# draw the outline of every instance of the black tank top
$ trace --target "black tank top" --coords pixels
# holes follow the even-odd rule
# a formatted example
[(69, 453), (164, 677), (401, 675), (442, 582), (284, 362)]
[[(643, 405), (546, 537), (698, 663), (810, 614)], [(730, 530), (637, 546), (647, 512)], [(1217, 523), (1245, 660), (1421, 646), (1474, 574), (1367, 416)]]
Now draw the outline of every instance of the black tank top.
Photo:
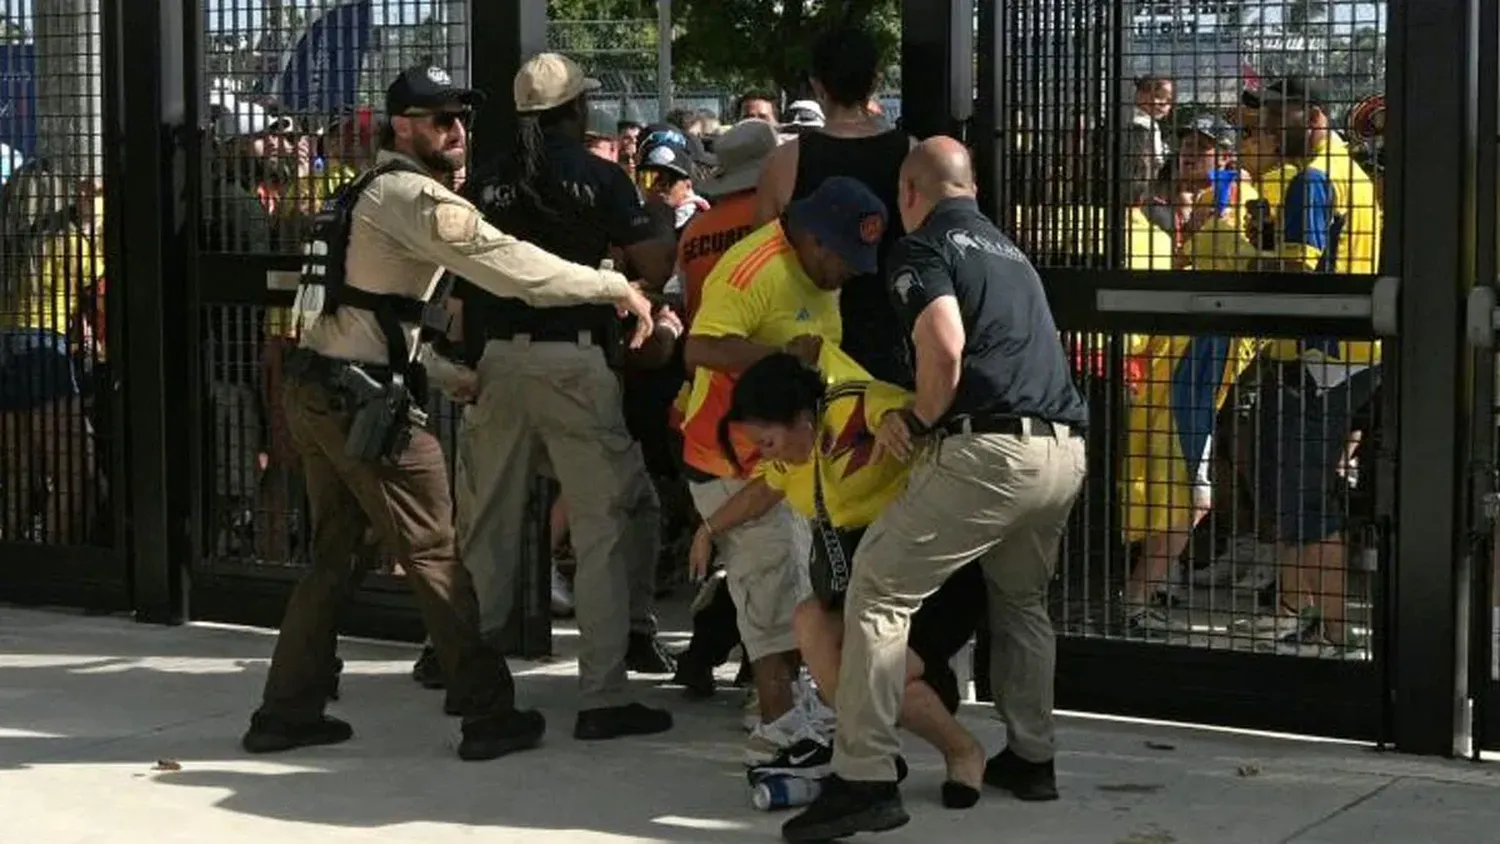
[(837, 138), (818, 131), (800, 135), (793, 201), (809, 195), (828, 177), (843, 176), (859, 180), (887, 205), (888, 223), (880, 248), (879, 274), (857, 277), (847, 282), (840, 293), (840, 307), (844, 330), (843, 350), (878, 379), (914, 389), (914, 378), (900, 321), (886, 289), (887, 259), (893, 246), (904, 234), (899, 215), (897, 199), (900, 168), (910, 148), (909, 135), (898, 129), (862, 138)]

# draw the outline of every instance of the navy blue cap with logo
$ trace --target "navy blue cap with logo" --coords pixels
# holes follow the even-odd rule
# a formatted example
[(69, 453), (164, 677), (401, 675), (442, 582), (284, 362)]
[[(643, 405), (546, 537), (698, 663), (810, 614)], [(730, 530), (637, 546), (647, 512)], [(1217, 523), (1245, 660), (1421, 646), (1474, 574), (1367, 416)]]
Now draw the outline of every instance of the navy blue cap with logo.
[(787, 209), (787, 218), (791, 225), (810, 234), (823, 246), (843, 258), (856, 273), (863, 275), (875, 274), (878, 270), (879, 248), (886, 229), (888, 214), (885, 204), (862, 183), (849, 177), (837, 176), (826, 179), (812, 194), (790, 204)]

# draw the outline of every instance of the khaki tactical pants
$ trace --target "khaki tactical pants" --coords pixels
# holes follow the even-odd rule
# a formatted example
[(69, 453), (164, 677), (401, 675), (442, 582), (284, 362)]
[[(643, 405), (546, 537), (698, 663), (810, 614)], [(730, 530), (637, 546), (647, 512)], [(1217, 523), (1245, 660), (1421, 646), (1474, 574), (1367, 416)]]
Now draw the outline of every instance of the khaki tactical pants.
[(457, 561), (446, 465), (436, 437), (424, 430), (413, 431), (410, 445), (394, 465), (359, 462), (343, 453), (351, 416), (323, 385), (288, 380), (283, 396), (289, 431), (302, 462), (310, 505), (313, 533), (313, 566), (293, 591), (284, 617), (265, 688), (262, 711), (299, 721), (316, 719), (323, 711), (333, 663), (337, 610), (348, 594), (367, 526), (372, 526), (383, 548), (394, 555), (404, 569), (449, 684), (450, 696), (468, 716), (482, 716), (514, 708), (514, 685), (503, 657), (480, 640), (475, 595), (469, 574)]
[(478, 367), (480, 390), (477, 403), (464, 415), (464, 470), (459, 547), (478, 591), (482, 628), (495, 634), (503, 627), (512, 608), (522, 551), (526, 502), (542, 449), (560, 484), (576, 559), (575, 608), (581, 635), (580, 668), (581, 709), (615, 706), (627, 702), (625, 658), (631, 619), (632, 571), (638, 566), (654, 566), (659, 555), (660, 507), (638, 446), (625, 429), (620, 382), (606, 364), (601, 348), (586, 344), (529, 341), (522, 337), (489, 343)]
[(1086, 471), (1085, 441), (1060, 429), (1057, 435), (964, 435), (945, 438), (916, 459), (907, 490), (869, 527), (856, 552), (845, 608), (843, 657), (837, 696), (838, 724), (833, 765), (836, 772), (848, 780), (895, 781), (894, 755), (901, 749), (896, 724), (905, 686), (907, 640), (911, 615), (951, 574), (978, 558), (987, 580), (992, 641), (991, 672), (997, 710), (1008, 727), (1008, 746), (1026, 761), (1050, 761), (1054, 751), (1053, 705), (1056, 637), (1045, 604), (1061, 537)]

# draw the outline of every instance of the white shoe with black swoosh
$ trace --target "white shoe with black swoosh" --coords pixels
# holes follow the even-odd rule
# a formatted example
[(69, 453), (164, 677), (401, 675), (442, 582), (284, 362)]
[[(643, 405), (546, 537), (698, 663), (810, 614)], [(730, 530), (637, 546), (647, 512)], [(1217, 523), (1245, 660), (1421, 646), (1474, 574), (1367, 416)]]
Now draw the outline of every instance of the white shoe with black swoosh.
[(767, 763), (750, 767), (747, 771), (747, 778), (752, 786), (767, 778), (782, 776), (790, 776), (817, 781), (830, 773), (833, 751), (831, 746), (811, 737), (804, 737), (792, 744)]

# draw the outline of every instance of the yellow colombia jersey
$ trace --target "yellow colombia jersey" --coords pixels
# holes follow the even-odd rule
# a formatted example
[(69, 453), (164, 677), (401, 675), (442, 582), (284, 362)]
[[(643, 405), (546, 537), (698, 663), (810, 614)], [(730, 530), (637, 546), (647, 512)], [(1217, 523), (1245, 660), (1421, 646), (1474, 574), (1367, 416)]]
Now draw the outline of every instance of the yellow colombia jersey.
[(907, 406), (914, 396), (902, 388), (875, 380), (838, 348), (825, 345), (818, 364), (830, 385), (823, 408), (815, 449), (816, 459), (800, 465), (766, 461), (759, 464), (756, 472), (769, 486), (785, 494), (787, 503), (800, 514), (810, 518), (816, 516), (814, 471), (821, 470), (824, 498), (830, 520), (835, 527), (852, 529), (870, 525), (889, 502), (905, 489), (909, 465), (888, 455), (874, 460), (875, 431), (884, 413)]
[[(1276, 212), (1284, 256), (1301, 260), (1311, 270), (1324, 263), (1324, 270), (1343, 274), (1374, 275), (1378, 267), (1383, 220), (1372, 180), (1354, 160), (1346, 143), (1332, 131), (1287, 186), (1286, 193)], [(1274, 359), (1289, 360), (1307, 356), (1309, 352), (1351, 364), (1372, 364), (1380, 362), (1380, 344), (1366, 341), (1342, 341), (1332, 338), (1304, 338), (1274, 342), (1270, 354)], [(1333, 223), (1341, 217), (1343, 223), (1338, 231)], [(1324, 255), (1331, 250), (1331, 260)]]
[(1231, 387), (1256, 356), (1259, 340), (1210, 335), (1180, 336), (1145, 335), (1132, 353), (1140, 363), (1141, 379), (1136, 383), (1126, 416), (1126, 444), (1121, 482), (1124, 511), (1125, 540), (1134, 542), (1149, 533), (1159, 533), (1191, 525), (1193, 480), (1213, 435), (1217, 414), (1227, 400)]
[[(719, 260), (704, 282), (701, 301), (689, 330), (689, 337), (737, 337), (780, 349), (799, 335), (822, 336), (825, 348), (838, 346), (842, 340), (842, 325), (836, 293), (819, 289), (803, 270), (778, 221), (773, 221), (740, 240)], [(701, 369), (693, 373), (691, 391), (683, 413), (684, 462), (695, 470), (719, 477), (734, 477), (734, 469), (721, 450), (717, 434), (719, 421), (728, 409), (735, 379), (728, 374)], [(748, 471), (755, 461), (753, 449), (743, 437), (735, 437), (740, 465)]]
[(71, 333), (83, 291), (103, 276), (103, 255), (96, 256), (92, 243), (75, 228), (45, 237), (37, 245), (37, 254), (31, 266), (21, 279), (12, 301), (0, 305), (0, 327), (43, 330), (66, 336)]
[[(1260, 253), (1246, 236), (1245, 205), (1262, 197), (1259, 191), (1246, 178), (1236, 182), (1235, 197), (1228, 214), (1221, 216), (1216, 214), (1209, 217), (1204, 224), (1184, 240), (1182, 251), (1192, 269), (1209, 271), (1240, 271), (1246, 269), (1250, 260), (1260, 257)], [(1213, 203), (1214, 195), (1211, 187), (1198, 197), (1197, 203)]]

